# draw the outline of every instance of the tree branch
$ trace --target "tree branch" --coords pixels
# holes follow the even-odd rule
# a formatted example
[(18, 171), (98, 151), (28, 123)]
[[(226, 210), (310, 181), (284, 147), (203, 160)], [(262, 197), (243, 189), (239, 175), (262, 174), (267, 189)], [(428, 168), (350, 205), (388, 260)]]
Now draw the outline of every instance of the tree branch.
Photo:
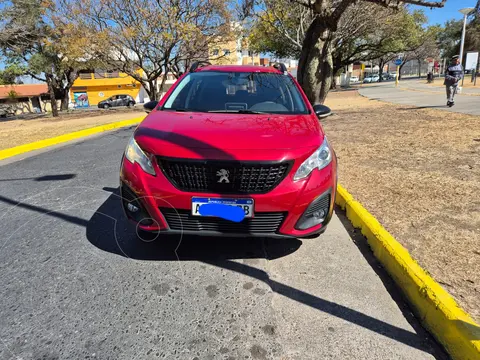
[(402, 4), (408, 4), (421, 6), (433, 8), (441, 8), (445, 5), (446, 1), (446, 0), (437, 1), (415, 0), (363, 0), (365, 1), (378, 4), (383, 6), (386, 7), (398, 9)]

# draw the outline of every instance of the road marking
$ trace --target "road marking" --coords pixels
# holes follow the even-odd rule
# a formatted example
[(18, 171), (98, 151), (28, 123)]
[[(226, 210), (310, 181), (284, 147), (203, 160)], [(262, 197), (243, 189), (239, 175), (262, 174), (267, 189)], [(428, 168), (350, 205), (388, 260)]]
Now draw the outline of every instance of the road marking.
[(404, 247), (359, 203), (340, 185), (337, 186), (336, 203), (345, 210), (348, 218), (355, 228), (360, 228), (375, 256), (384, 267), (402, 291), (416, 311), (417, 317), (445, 348), (453, 359), (469, 360), (480, 359), (480, 326), (462, 309), (458, 305), (449, 293), (445, 290), (419, 266)]
[(116, 122), (103, 125), (65, 134), (59, 136), (21, 145), (11, 148), (0, 150), (0, 160), (6, 159), (18, 155), (32, 151), (71, 141), (77, 139), (103, 132), (119, 128), (135, 125), (141, 122), (146, 116), (141, 116), (133, 119)]

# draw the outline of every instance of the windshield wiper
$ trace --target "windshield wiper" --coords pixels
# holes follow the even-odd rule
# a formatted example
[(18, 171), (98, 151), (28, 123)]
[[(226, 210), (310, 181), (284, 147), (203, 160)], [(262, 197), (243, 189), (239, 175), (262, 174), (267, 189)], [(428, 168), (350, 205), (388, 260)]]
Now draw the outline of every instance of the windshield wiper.
[(207, 112), (212, 113), (232, 113), (249, 114), (266, 114), (265, 112), (250, 110), (244, 109), (241, 109), (237, 110), (211, 110)]

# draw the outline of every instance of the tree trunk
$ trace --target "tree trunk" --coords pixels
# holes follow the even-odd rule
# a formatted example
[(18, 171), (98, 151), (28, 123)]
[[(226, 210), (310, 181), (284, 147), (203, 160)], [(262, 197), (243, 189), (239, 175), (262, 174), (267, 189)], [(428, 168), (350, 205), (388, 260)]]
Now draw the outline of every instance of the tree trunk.
[(337, 77), (335, 76), (333, 76), (332, 79), (331, 83), (330, 90), (336, 90), (337, 86), (337, 82), (336, 81)]
[(74, 82), (78, 77), (78, 71), (72, 68), (69, 69), (69, 70), (65, 72), (65, 76), (67, 81), (67, 85), (63, 88), (62, 86), (61, 93), (61, 110), (67, 111), (68, 110), (69, 100), (69, 94)]
[(167, 79), (168, 72), (165, 72), (162, 77), (161, 83), (160, 86), (160, 93), (163, 94), (164, 90), (164, 86)]
[[(154, 80), (148, 80), (148, 82), (144, 84), (142, 84), (150, 99), (150, 101), (159, 100), (158, 98), (159, 96), (156, 85), (156, 81)], [(149, 86), (144, 86), (147, 85)]]
[(48, 92), (50, 100), (52, 111), (52, 115), (53, 117), (57, 117), (59, 116), (58, 111), (54, 88), (53, 85), (53, 77), (51, 74), (47, 74), (45, 75), (48, 89)]
[(331, 85), (333, 74), (333, 62), (331, 42), (331, 32), (328, 27), (326, 21), (317, 16), (308, 29), (304, 40), (298, 66), (297, 78), (307, 97), (312, 104), (318, 103), (323, 104), (326, 98)]
[(69, 91), (64, 90), (61, 99), (61, 109), (62, 111), (66, 111), (68, 110), (69, 98)]
[(403, 68), (406, 63), (406, 62), (401, 63), (403, 64), (399, 64), (401, 65), (397, 67), (398, 75), (398, 80), (401, 80), (402, 78), (402, 72), (401, 72)]
[(383, 82), (384, 78), (383, 80), (383, 69), (385, 65), (385, 61), (381, 60), (379, 63), (379, 82)]

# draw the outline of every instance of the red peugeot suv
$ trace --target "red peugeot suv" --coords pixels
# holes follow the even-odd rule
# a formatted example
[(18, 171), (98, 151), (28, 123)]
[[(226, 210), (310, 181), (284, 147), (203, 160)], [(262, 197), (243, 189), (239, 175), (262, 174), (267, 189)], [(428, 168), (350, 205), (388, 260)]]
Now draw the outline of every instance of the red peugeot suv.
[(200, 62), (193, 65), (176, 83), (159, 102), (151, 102), (144, 105), (149, 114), (136, 129), (127, 146), (122, 160), (120, 178), (122, 205), (128, 218), (136, 223), (141, 232), (164, 232), (206, 235), (311, 237), (323, 232), (332, 215), (337, 181), (336, 156), (319, 122), (319, 117), (328, 116), (331, 111), (324, 105), (311, 106), (296, 80), (288, 73), (284, 64), (276, 64), (272, 67), (227, 65), (221, 66)]

